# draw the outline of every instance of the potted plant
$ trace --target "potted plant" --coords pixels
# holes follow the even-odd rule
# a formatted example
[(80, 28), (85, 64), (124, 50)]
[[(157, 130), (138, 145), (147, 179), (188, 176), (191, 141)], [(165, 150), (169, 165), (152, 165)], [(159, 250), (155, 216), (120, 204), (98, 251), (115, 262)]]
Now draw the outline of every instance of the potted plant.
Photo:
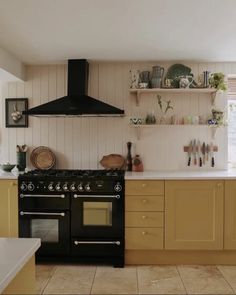
[(219, 90), (226, 91), (227, 89), (227, 88), (226, 84), (224, 80), (225, 76), (222, 72), (218, 72), (216, 73), (212, 73), (209, 79), (209, 84), (211, 87), (217, 89), (215, 90)]
[(171, 104), (171, 100), (166, 101), (162, 101), (161, 96), (159, 95), (157, 95), (158, 103), (159, 108), (161, 112), (160, 124), (164, 124), (168, 123), (166, 121), (166, 115), (168, 111), (168, 110), (172, 109), (173, 111), (173, 106)]

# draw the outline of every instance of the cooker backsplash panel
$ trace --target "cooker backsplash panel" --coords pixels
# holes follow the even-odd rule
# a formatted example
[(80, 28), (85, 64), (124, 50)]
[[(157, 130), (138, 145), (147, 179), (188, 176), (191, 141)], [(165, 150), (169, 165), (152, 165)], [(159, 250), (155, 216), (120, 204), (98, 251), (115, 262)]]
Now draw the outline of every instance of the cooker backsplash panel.
[[(183, 146), (188, 144), (191, 139), (198, 139), (207, 142), (213, 141), (215, 145), (219, 145), (219, 151), (216, 155), (216, 164), (215, 169), (225, 169), (227, 165), (227, 126), (217, 131), (215, 140), (211, 139), (211, 131), (208, 127), (192, 126), (163, 126), (141, 130), (140, 140), (137, 139), (135, 128), (129, 127), (129, 118), (138, 116), (145, 117), (148, 112), (154, 109), (158, 117), (158, 111), (156, 94), (145, 95), (141, 100), (138, 108), (135, 103), (135, 97), (129, 94), (129, 69), (150, 70), (153, 65), (160, 65), (166, 69), (175, 62), (152, 62), (148, 63), (90, 63), (89, 94), (113, 105), (125, 110), (125, 118), (72, 118), (68, 117), (62, 118), (41, 118), (29, 117), (29, 128), (5, 128), (5, 98), (16, 98), (29, 97), (29, 108), (67, 94), (67, 65), (27, 66), (27, 81), (3, 83), (1, 94), (2, 98), (0, 105), (2, 115), (0, 141), (1, 149), (0, 162), (16, 163), (16, 145), (27, 144), (31, 150), (36, 147), (42, 145), (50, 147), (56, 153), (57, 161), (56, 168), (96, 169), (101, 167), (99, 162), (103, 156), (112, 153), (118, 153), (125, 156), (127, 152), (126, 141), (133, 141), (132, 156), (136, 153), (140, 154), (144, 163), (144, 170), (164, 170), (187, 169), (187, 155), (183, 151)], [(171, 94), (164, 94), (162, 99), (171, 99), (175, 113), (178, 117), (200, 115), (207, 116), (211, 110), (211, 100), (207, 94), (193, 94), (189, 95)], [(191, 63), (181, 62), (191, 68), (196, 77), (205, 70), (216, 72), (221, 71), (227, 74), (236, 74), (236, 63)], [(225, 103), (219, 96), (216, 103), (223, 108)], [(31, 167), (29, 160), (29, 151), (28, 156), (28, 167)]]

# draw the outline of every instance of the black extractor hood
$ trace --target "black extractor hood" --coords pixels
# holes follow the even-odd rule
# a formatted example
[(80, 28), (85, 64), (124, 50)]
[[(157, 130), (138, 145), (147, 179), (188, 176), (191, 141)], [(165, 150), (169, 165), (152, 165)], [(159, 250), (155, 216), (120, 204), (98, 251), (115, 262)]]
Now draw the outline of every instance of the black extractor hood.
[(36, 116), (123, 116), (125, 111), (118, 108), (91, 97), (87, 95), (88, 89), (88, 83), (89, 65), (86, 59), (72, 59), (68, 61), (68, 95), (40, 105), (27, 110), (23, 111), (23, 114), (31, 115)]

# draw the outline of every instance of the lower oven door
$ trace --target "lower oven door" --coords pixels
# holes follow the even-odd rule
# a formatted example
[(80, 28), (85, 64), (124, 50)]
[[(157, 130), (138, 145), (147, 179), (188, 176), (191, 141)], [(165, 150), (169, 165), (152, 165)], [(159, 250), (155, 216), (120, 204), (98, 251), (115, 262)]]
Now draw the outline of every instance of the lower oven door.
[(124, 202), (123, 198), (119, 195), (80, 195), (74, 194), (72, 197), (71, 225), (72, 237), (89, 238), (114, 238), (123, 237), (124, 231)]
[(35, 211), (29, 211), (23, 210), (19, 212), (19, 231), (20, 237), (39, 238), (41, 239), (41, 246), (36, 254), (39, 256), (48, 256), (67, 255), (69, 254), (70, 232), (70, 216), (69, 211), (65, 210)]

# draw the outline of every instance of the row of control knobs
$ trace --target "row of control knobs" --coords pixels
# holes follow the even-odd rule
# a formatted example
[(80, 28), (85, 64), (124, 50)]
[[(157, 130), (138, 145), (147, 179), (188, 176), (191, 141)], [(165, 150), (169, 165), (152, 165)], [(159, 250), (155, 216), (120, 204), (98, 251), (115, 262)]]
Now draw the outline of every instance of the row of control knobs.
[[(91, 188), (90, 183), (87, 183), (87, 184), (83, 186), (83, 185), (81, 182), (78, 186), (74, 183), (72, 183), (69, 187), (68, 183), (64, 183), (63, 185), (59, 182), (55, 184), (52, 181), (46, 188), (50, 191), (62, 191), (62, 190), (66, 192), (72, 191), (73, 192), (77, 190), (80, 192), (85, 192), (83, 191), (90, 192), (91, 192)], [(26, 190), (30, 191), (34, 191), (35, 189), (35, 185), (31, 182), (30, 182), (27, 184), (24, 182), (23, 181), (20, 187), (21, 191), (26, 191)], [(116, 192), (120, 192), (122, 189), (122, 187), (120, 183), (118, 182), (119, 183), (115, 184), (114, 189)]]

